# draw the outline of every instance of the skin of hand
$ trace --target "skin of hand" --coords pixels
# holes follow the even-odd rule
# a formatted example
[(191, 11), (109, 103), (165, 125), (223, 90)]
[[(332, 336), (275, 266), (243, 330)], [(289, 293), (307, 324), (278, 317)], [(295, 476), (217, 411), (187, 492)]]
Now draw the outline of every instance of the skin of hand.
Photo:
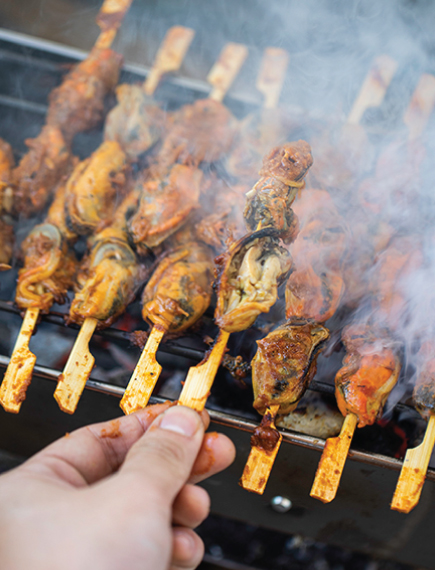
[(118, 570), (175, 570), (196, 568), (203, 556), (203, 543), (193, 529), (207, 517), (210, 504), (208, 493), (196, 483), (226, 468), (234, 460), (235, 450), (231, 440), (222, 434), (204, 433), (209, 423), (208, 413), (204, 412), (200, 415), (187, 407), (161, 404), (115, 420), (81, 428), (53, 443), (18, 467), (0, 477), (0, 568), (11, 570)]

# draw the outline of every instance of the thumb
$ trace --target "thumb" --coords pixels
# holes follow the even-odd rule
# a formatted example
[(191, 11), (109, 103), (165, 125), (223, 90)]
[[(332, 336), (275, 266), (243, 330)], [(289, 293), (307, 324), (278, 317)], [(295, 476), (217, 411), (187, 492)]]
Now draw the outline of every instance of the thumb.
[(176, 406), (170, 408), (156, 418), (142, 438), (134, 444), (128, 453), (119, 473), (119, 481), (133, 476), (132, 484), (137, 492), (149, 491), (170, 505), (189, 478), (194, 463), (200, 450), (204, 435), (205, 427), (200, 415), (192, 409), (182, 406)]

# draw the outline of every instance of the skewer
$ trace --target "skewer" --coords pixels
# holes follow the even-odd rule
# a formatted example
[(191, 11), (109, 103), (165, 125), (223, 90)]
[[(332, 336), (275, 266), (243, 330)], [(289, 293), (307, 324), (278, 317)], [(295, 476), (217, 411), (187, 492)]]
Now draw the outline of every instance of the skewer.
[[(189, 369), (178, 403), (200, 411), (204, 408), (217, 371), (224, 355), (230, 334), (223, 330), (220, 330), (218, 337), (210, 353), (206, 356), (206, 360), (198, 365)], [(257, 82), (264, 97), (264, 105), (278, 102), (281, 89), (283, 84), (288, 62), (287, 52), (269, 47), (265, 52)], [(239, 70), (247, 54), (247, 49), (239, 44), (228, 44), (221, 54), (220, 58), (208, 75), (208, 81), (215, 87), (209, 97), (216, 100), (222, 100), (225, 94), (222, 87), (228, 84), (224, 75), (230, 64)], [(274, 61), (278, 67), (272, 73), (271, 68)], [(233, 81), (235, 74), (230, 72)]]
[(7, 412), (18, 413), (25, 398), (26, 390), (31, 381), (33, 370), (36, 360), (36, 356), (29, 349), (29, 342), (38, 319), (40, 310), (37, 308), (27, 310), (17, 339), (15, 344), (11, 358), (2, 383), (0, 387), (0, 403)]
[[(58, 385), (54, 393), (55, 398), (62, 411), (72, 414), (76, 408), (87, 381), (91, 373), (95, 360), (89, 350), (89, 344), (98, 322), (95, 318), (85, 318), (64, 370), (59, 379)], [(194, 32), (188, 28), (180, 27), (173, 27), (167, 33), (158, 51), (154, 65), (142, 88), (147, 94), (152, 95), (157, 87), (160, 80), (166, 72), (178, 69), (193, 38)], [(140, 359), (137, 368), (141, 369), (144, 365), (145, 357)], [(148, 340), (148, 345), (152, 346), (153, 339), (156, 335), (151, 334)], [(158, 363), (154, 360), (155, 366), (159, 367)], [(179, 48), (180, 53), (176, 53)]]
[(414, 140), (422, 135), (430, 116), (433, 111), (435, 104), (435, 76), (428, 74), (423, 74), (420, 78), (404, 116), (404, 122), (408, 128), (408, 137), (410, 141)]
[[(280, 406), (271, 406), (266, 410), (263, 420), (269, 421), (268, 426), (280, 434), (272, 450), (267, 450), (260, 446), (253, 444), (239, 483), (245, 489), (259, 494), (263, 494), (282, 440), (282, 436), (275, 427), (274, 422)], [(264, 96), (263, 108), (268, 109), (276, 108), (280, 97), (289, 61), (289, 53), (279, 48), (266, 48), (262, 60), (260, 71), (256, 83), (256, 87)]]
[(394, 75), (398, 65), (396, 61), (387, 55), (382, 55), (375, 58), (373, 65), (365, 79), (358, 95), (347, 118), (347, 123), (357, 125), (359, 124), (366, 109), (370, 107), (378, 107), (382, 102), (389, 85)]
[(110, 48), (115, 38), (122, 21), (132, 2), (132, 0), (104, 0), (96, 19), (96, 21), (101, 31), (99, 36), (95, 44), (95, 48), (100, 49), (106, 49)]
[(257, 444), (253, 444), (241, 478), (239, 484), (246, 490), (259, 494), (263, 494), (274, 463), (282, 441), (282, 435), (277, 429), (274, 422), (276, 416), (279, 410), (279, 404), (268, 408), (263, 418), (268, 422), (268, 427), (277, 432), (278, 438), (271, 449), (265, 449)]
[(220, 330), (218, 337), (211, 351), (203, 362), (194, 367), (190, 368), (182, 391), (179, 399), (178, 404), (190, 407), (200, 413), (204, 408), (208, 397), (216, 374), (226, 350), (226, 347), (230, 333)]
[(168, 30), (158, 51), (155, 58), (154, 64), (151, 70), (143, 84), (143, 89), (147, 95), (153, 95), (164, 74), (171, 72), (177, 71), (180, 67), (182, 63), (195, 34), (194, 30), (181, 26), (174, 26)]
[(408, 513), (418, 504), (426, 476), (427, 471), (435, 442), (435, 415), (431, 414), (426, 430), (423, 442), (415, 448), (407, 450), (402, 468), (395, 491), (391, 505), (391, 509), (404, 513)]
[(222, 102), (227, 92), (231, 86), (235, 78), (238, 74), (248, 54), (248, 50), (246, 46), (242, 44), (228, 42), (224, 48), (215, 64), (214, 64), (207, 77), (207, 81), (214, 87), (209, 95), (209, 98), (219, 102)]
[(327, 439), (325, 445), (310, 494), (311, 497), (316, 498), (325, 503), (332, 501), (336, 495), (353, 436), (357, 425), (357, 416), (354, 414), (348, 414), (345, 418), (339, 436)]
[(94, 318), (86, 318), (80, 330), (63, 372), (58, 378), (58, 384), (54, 393), (54, 397), (62, 411), (72, 414), (75, 410), (86, 383), (94, 365), (95, 359), (89, 350), (89, 343), (99, 321)]
[[(162, 369), (156, 360), (156, 355), (160, 342), (167, 330), (160, 326), (153, 326), (139, 361), (130, 380), (120, 404), (121, 409), (127, 414), (134, 412), (146, 406), (154, 389)], [(207, 79), (213, 87), (210, 97), (217, 101), (221, 101), (232, 84), (240, 69), (248, 53), (247, 47), (241, 44), (228, 43), (224, 48), (209, 74)], [(207, 370), (214, 370), (213, 379), (222, 359), (226, 344), (226, 340), (222, 347), (222, 355), (213, 355), (213, 361), (206, 366)], [(192, 399), (197, 398), (193, 392)], [(221, 344), (218, 340), (215, 346)]]
[[(345, 418), (339, 437), (327, 439), (317, 470), (310, 495), (326, 503), (331, 501), (335, 498), (350, 446), (357, 423), (357, 417), (353, 414), (348, 414)], [(397, 68), (397, 62), (386, 55), (380, 55), (375, 61), (365, 80), (348, 116), (347, 123), (357, 125), (359, 124), (367, 107), (380, 105)]]
[(166, 329), (154, 325), (151, 331), (144, 348), (120, 403), (121, 408), (125, 414), (129, 414), (145, 407), (148, 403), (150, 397), (161, 372), (162, 368), (156, 359), (156, 354), (161, 340), (166, 332)]
[[(431, 414), (422, 443), (415, 448), (407, 450), (391, 505), (391, 509), (404, 513), (408, 513), (418, 504), (425, 479), (430, 459), (435, 443), (435, 415)], [(435, 76), (423, 73), (418, 83), (404, 117), (404, 121), (408, 128), (410, 141), (420, 137), (435, 106)]]

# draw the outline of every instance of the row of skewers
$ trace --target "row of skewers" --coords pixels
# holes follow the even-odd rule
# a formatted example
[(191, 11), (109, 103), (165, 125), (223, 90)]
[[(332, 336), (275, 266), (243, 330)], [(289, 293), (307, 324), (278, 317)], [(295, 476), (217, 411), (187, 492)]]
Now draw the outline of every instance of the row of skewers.
[[(347, 358), (336, 379), (338, 405), (346, 417), (340, 437), (326, 444), (311, 495), (326, 501), (334, 498), (354, 429), (375, 422), (399, 376), (400, 362), (392, 333), (404, 302), (397, 280), (411, 262), (420, 245), (394, 236), (395, 219), (386, 224), (370, 191), (362, 186), (356, 198), (363, 206), (357, 232), (349, 230), (336, 205), (364, 173), (364, 161), (340, 162), (341, 188), (327, 184), (337, 180), (337, 172), (325, 176), (318, 167), (309, 178), (327, 190), (304, 190), (304, 179), (313, 163), (309, 145), (302, 141), (277, 146), (266, 155), (256, 184), (259, 156), (282, 139), (285, 125), (274, 114), (288, 61), (286, 51), (274, 49), (267, 50), (257, 85), (266, 97), (263, 112), (248, 119), (242, 131), (222, 100), (247, 55), (245, 46), (229, 44), (208, 77), (213, 89), (209, 97), (168, 116), (151, 97), (164, 73), (178, 68), (193, 36), (193, 31), (178, 27), (171, 30), (144, 85), (120, 85), (117, 89), (118, 104), (106, 118), (103, 144), (87, 159), (79, 163), (70, 153), (72, 137), (101, 120), (104, 94), (116, 85), (121, 59), (109, 49), (129, 2), (104, 4), (98, 21), (103, 31), (89, 57), (72, 71), (51, 97), (46, 124), (37, 139), (29, 142), (29, 151), (3, 185), (2, 211), (13, 212), (14, 203), (28, 216), (39, 210), (54, 196), (45, 221), (34, 228), (23, 244), (24, 267), (19, 273), (16, 302), (27, 313), (0, 391), (0, 402), (7, 411), (19, 412), (36, 359), (27, 346), (40, 313), (48, 312), (54, 302), (63, 302), (75, 279), (77, 291), (67, 319), (82, 326), (54, 395), (62, 410), (73, 414), (95, 361), (87, 346), (94, 330), (114, 323), (147, 280), (143, 295), (143, 317), (153, 328), (120, 405), (126, 414), (146, 406), (161, 370), (154, 356), (165, 333), (182, 333), (200, 318), (211, 302), (215, 254), (219, 254), (215, 321), (221, 330), (206, 361), (190, 369), (178, 403), (203, 410), (230, 334), (251, 327), (258, 315), (269, 311), (277, 299), (279, 284), (286, 282), (286, 322), (260, 341), (252, 366), (255, 407), (264, 417), (253, 437), (253, 448), (240, 483), (247, 489), (262, 493), (281, 440), (274, 418), (295, 408), (316, 372), (316, 360), (329, 335), (324, 323), (335, 314), (341, 303), (359, 304), (361, 287), (351, 287), (356, 268), (346, 261), (350, 246), (360, 247), (363, 236), (382, 277), (362, 286), (371, 293), (371, 303), (385, 313), (383, 326), (357, 322), (342, 332)], [(364, 108), (380, 103), (395, 72), (395, 62), (386, 57), (377, 58), (343, 129), (343, 155), (364, 156), (369, 144), (360, 123)], [(411, 135), (404, 153), (416, 157), (419, 137), (434, 104), (434, 79), (426, 75), (417, 89), (405, 118)], [(227, 169), (239, 182), (233, 185), (204, 172), (200, 166), (226, 158)], [(88, 252), (79, 267), (71, 246), (78, 236), (88, 236)], [(130, 165), (152, 148), (148, 169), (133, 178)], [(370, 237), (364, 227), (369, 219), (376, 232)], [(318, 164), (335, 165), (324, 152)], [(150, 251), (157, 260), (151, 269)]]

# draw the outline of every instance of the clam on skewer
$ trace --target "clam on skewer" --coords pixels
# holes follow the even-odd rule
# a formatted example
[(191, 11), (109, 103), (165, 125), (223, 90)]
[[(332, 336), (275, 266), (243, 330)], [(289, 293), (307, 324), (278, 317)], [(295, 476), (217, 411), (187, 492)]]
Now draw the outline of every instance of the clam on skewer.
[(61, 85), (52, 91), (49, 98), (49, 106), (45, 125), (36, 139), (28, 139), (26, 143), (29, 149), (13, 172), (16, 213), (28, 217), (41, 210), (51, 197), (56, 186), (67, 172), (71, 165), (72, 158), (70, 144), (76, 134), (93, 127), (101, 121), (104, 108), (104, 97), (117, 85), (122, 57), (109, 49), (126, 12), (132, 0), (105, 0), (97, 17), (97, 22), (101, 29), (101, 33), (89, 55), (66, 75)]
[(196, 100), (193, 104), (184, 106), (173, 115), (172, 123), (155, 158), (155, 163), (152, 167), (160, 178), (176, 163), (195, 166), (205, 162), (210, 163), (215, 162), (227, 154), (235, 136), (237, 122), (229, 110), (222, 102), (247, 57), (248, 51), (245, 45), (229, 42), (224, 48), (207, 76), (208, 83), (213, 87), (207, 98)]
[[(218, 160), (228, 151), (234, 136), (236, 121), (232, 114), (221, 102), (237, 75), (247, 55), (247, 48), (240, 44), (229, 43), (225, 47), (208, 75), (208, 80), (213, 88), (208, 99), (197, 100), (193, 105), (186, 105), (176, 113), (172, 125), (163, 141), (162, 146), (145, 178), (138, 209), (129, 222), (129, 231), (132, 241), (141, 253), (147, 248), (154, 247), (183, 225), (186, 214), (199, 205), (198, 186), (201, 174), (196, 168), (204, 161), (211, 162)], [(160, 220), (161, 216), (170, 218), (171, 222), (166, 233)], [(159, 228), (156, 234), (152, 224), (157, 224)], [(179, 223), (173, 224), (179, 211)], [(162, 207), (167, 199), (169, 203), (167, 208)], [(155, 217), (156, 210), (160, 214)]]
[(152, 331), (121, 401), (120, 406), (127, 415), (146, 406), (161, 372), (161, 367), (155, 359), (158, 343), (165, 333), (179, 333), (189, 328), (201, 317), (210, 304), (212, 290), (214, 263), (214, 253), (209, 247), (197, 241), (188, 242), (164, 254), (155, 271), (145, 288), (142, 301), (143, 305), (142, 317), (153, 325)]
[(181, 26), (174, 26), (168, 30), (158, 51), (152, 68), (142, 85), (134, 84), (121, 84), (116, 88), (117, 104), (108, 114), (105, 122), (104, 135), (105, 140), (114, 140), (118, 142), (126, 153), (129, 161), (136, 161), (140, 155), (147, 151), (160, 140), (168, 128), (166, 113), (152, 97), (163, 76), (167, 73), (177, 71), (182, 63), (194, 36), (194, 30)]
[(310, 495), (324, 502), (330, 502), (335, 498), (355, 429), (373, 424), (380, 416), (387, 398), (397, 382), (401, 367), (401, 361), (397, 348), (399, 343), (394, 337), (393, 332), (403, 318), (407, 303), (403, 283), (422, 263), (421, 249), (413, 238), (396, 238), (381, 255), (373, 269), (370, 296), (370, 311), (377, 316), (373, 324), (369, 318), (358, 317), (354, 323), (344, 328), (342, 338), (346, 351), (343, 366), (338, 372), (335, 379), (337, 404), (345, 419), (342, 429), (338, 437), (328, 439), (321, 457)]
[[(279, 283), (283, 281), (290, 269), (291, 263), (287, 250), (280, 245), (280, 235), (289, 236), (288, 215), (278, 219), (271, 214), (276, 200), (288, 212), (297, 192), (303, 185), (303, 178), (312, 163), (310, 148), (303, 140), (295, 143), (288, 143), (272, 151), (265, 157), (260, 175), (260, 179), (248, 197), (248, 205), (255, 201), (261, 206), (265, 221), (274, 220), (277, 225), (263, 226), (262, 220), (257, 214), (255, 220), (260, 229), (252, 232), (231, 245), (226, 253), (221, 256), (218, 281), (218, 297), (214, 320), (221, 330), (211, 352), (203, 363), (189, 370), (180, 398), (179, 402), (200, 411), (204, 408), (208, 395), (224, 353), (230, 333), (243, 330), (252, 325), (258, 315), (269, 310), (276, 300)], [(275, 199), (267, 198), (266, 186), (270, 191), (270, 195)], [(271, 167), (276, 164), (276, 171)]]
[(390, 508), (403, 513), (409, 513), (419, 502), (433, 450), (435, 443), (435, 371), (433, 355), (434, 351), (434, 344), (432, 340), (423, 342), (417, 355), (417, 379), (413, 393), (413, 400), (417, 408), (424, 418), (428, 421), (423, 440), (417, 447), (407, 450)]
[(59, 377), (54, 396), (62, 411), (72, 414), (75, 410), (95, 361), (89, 350), (89, 342), (96, 328), (104, 328), (110, 326), (125, 310), (128, 305), (134, 298), (148, 271), (144, 264), (139, 263), (134, 252), (129, 245), (126, 229), (126, 219), (137, 202), (137, 195), (133, 192), (128, 194), (119, 208), (112, 223), (97, 234), (89, 239), (90, 250), (81, 265), (77, 277), (77, 290), (69, 312), (68, 321), (81, 325), (81, 329), (62, 373)]
[(333, 316), (341, 302), (344, 290), (342, 271), (347, 239), (347, 228), (328, 193), (320, 190), (307, 190), (293, 206), (300, 225), (300, 231), (291, 248), (293, 266), (286, 285), (286, 322), (257, 342), (258, 348), (251, 365), (254, 396), (254, 406), (263, 416), (260, 426), (255, 430), (251, 440), (252, 448), (240, 481), (241, 487), (261, 495), (264, 491), (283, 437), (275, 427), (276, 415), (286, 415), (295, 409), (304, 394), (316, 372), (317, 358), (329, 337), (329, 330), (322, 324)]
[(47, 313), (54, 302), (61, 303), (65, 301), (67, 292), (72, 286), (77, 265), (76, 258), (70, 247), (77, 237), (66, 226), (64, 217), (65, 203), (65, 183), (61, 183), (58, 188), (53, 202), (43, 223), (34, 227), (21, 246), (24, 256), (24, 267), (19, 270), (15, 301), (19, 308), (26, 311), (24, 319), (7, 369), (0, 387), (0, 402), (6, 411), (18, 413), (31, 380), (36, 357), (29, 349), (29, 342), (40, 313)]

